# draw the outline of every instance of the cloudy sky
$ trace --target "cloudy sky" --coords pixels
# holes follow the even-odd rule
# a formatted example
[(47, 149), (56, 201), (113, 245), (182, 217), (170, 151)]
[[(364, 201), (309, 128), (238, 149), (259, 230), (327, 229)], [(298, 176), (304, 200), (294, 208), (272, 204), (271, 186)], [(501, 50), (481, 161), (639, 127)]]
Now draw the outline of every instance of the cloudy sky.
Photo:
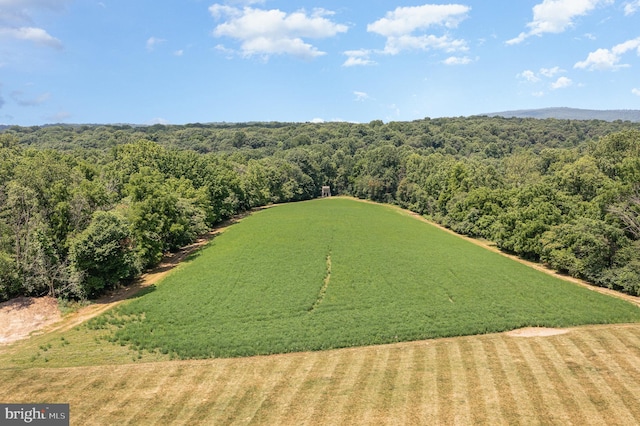
[(272, 121), (405, 121), (428, 117), (459, 116), (506, 110), (558, 106), (595, 109), (640, 109), (640, 0), (473, 0), (457, 2), (300, 0), (296, 2), (273, 0), (154, 0), (0, 0), (0, 124), (35, 125), (56, 122), (79, 123), (166, 123)]

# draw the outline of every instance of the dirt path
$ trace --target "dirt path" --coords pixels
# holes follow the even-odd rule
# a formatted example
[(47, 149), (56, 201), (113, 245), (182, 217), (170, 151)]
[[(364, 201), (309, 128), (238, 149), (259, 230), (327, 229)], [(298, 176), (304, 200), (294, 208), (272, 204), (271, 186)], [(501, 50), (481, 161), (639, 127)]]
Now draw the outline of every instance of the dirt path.
[(232, 225), (247, 216), (250, 212), (237, 216), (222, 223), (211, 231), (200, 238), (194, 243), (181, 249), (174, 253), (166, 254), (159, 265), (137, 278), (131, 285), (117, 289), (70, 314), (62, 317), (55, 298), (49, 297), (36, 298), (20, 297), (0, 304), (0, 345), (7, 344), (29, 337), (33, 333), (43, 333), (55, 331), (66, 331), (110, 309), (135, 295), (140, 291), (157, 283), (163, 278), (183, 260)]

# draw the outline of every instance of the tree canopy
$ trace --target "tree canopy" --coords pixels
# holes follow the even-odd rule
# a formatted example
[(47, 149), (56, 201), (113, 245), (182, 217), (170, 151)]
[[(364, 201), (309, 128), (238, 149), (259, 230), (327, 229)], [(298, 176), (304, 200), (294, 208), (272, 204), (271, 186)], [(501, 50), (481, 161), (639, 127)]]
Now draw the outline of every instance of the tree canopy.
[(255, 206), (317, 198), (323, 185), (330, 185), (332, 193), (397, 204), (427, 216), (461, 234), (494, 241), (500, 249), (545, 263), (559, 271), (632, 294), (640, 294), (640, 123), (472, 117), (427, 119), (410, 122), (332, 123), (267, 123), (130, 126), (77, 126), (9, 127), (0, 133), (0, 300), (15, 296), (50, 294), (65, 297), (96, 297), (159, 262), (163, 254), (190, 243), (216, 223)]

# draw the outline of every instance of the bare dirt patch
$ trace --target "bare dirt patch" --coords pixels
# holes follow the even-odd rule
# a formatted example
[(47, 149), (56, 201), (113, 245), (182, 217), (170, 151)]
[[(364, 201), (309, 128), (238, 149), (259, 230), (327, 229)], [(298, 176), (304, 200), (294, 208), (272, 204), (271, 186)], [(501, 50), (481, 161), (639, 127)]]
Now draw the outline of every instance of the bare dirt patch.
[(38, 298), (26, 297), (20, 297), (6, 302), (0, 303), (0, 344), (5, 344), (28, 337), (34, 331), (38, 330), (61, 320), (61, 316), (56, 298), (50, 297), (42, 297)]
[(558, 328), (532, 327), (526, 327), (528, 328), (523, 328), (509, 331), (504, 333), (505, 334), (512, 337), (542, 337), (559, 335), (568, 333), (570, 329)]

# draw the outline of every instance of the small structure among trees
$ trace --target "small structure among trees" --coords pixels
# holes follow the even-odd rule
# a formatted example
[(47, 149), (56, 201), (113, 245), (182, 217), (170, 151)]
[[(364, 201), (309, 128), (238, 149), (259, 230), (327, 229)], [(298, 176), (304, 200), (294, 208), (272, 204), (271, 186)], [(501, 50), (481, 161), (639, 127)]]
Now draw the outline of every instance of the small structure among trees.
[(321, 197), (330, 197), (331, 195), (330, 186), (322, 186), (322, 192)]

